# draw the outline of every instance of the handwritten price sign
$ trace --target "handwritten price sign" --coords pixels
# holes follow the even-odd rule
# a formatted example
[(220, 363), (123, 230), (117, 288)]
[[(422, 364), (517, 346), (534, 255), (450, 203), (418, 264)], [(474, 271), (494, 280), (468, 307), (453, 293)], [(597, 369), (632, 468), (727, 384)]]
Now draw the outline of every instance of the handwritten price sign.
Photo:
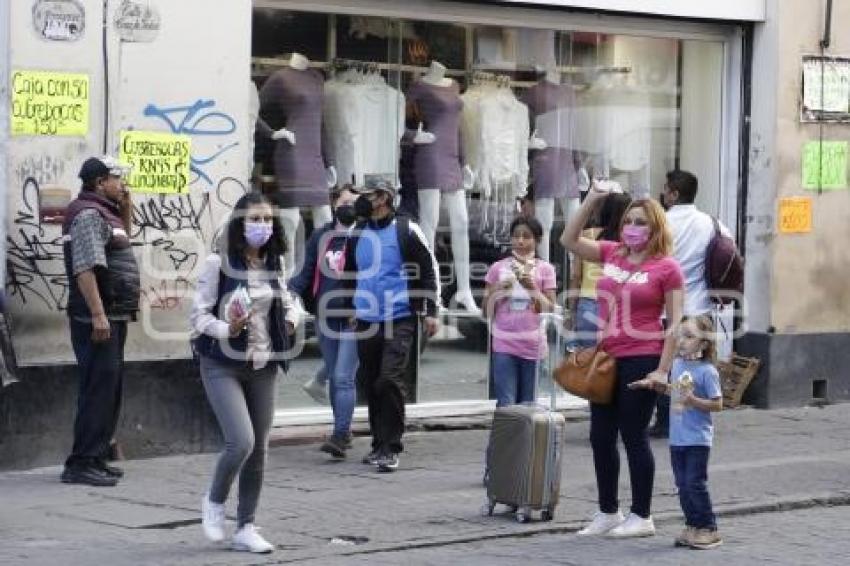
[(119, 160), (132, 167), (128, 180), (128, 185), (133, 192), (143, 193), (182, 194), (188, 192), (190, 171), (191, 137), (161, 132), (137, 131), (121, 131)]
[(41, 71), (17, 70), (12, 73), (11, 96), (12, 103), (11, 120), (11, 135), (70, 136), (86, 136), (89, 128), (89, 76), (85, 74), (77, 74)]
[(799, 233), (809, 233), (812, 229), (812, 201), (811, 197), (791, 197), (780, 199), (779, 212), (780, 210), (780, 222), (779, 227), (780, 233), (786, 234)]

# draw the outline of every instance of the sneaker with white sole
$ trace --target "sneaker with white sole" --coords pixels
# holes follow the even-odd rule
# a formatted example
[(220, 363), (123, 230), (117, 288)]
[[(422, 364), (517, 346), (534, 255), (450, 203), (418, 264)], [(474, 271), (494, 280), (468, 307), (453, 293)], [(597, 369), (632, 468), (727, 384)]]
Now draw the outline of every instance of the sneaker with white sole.
[(397, 453), (382, 453), (376, 460), (377, 471), (384, 473), (394, 472), (399, 467), (399, 458)]
[(272, 544), (265, 540), (258, 532), (257, 527), (250, 523), (245, 523), (234, 535), (232, 541), (232, 545), (233, 550), (264, 554), (272, 552), (275, 548)]
[(302, 386), (303, 390), (317, 403), (325, 405), (329, 404), (329, 399), (327, 389), (327, 382), (320, 382), (315, 376)]
[(603, 535), (619, 525), (624, 521), (624, 517), (620, 511), (608, 514), (599, 511), (595, 513), (591, 522), (577, 533), (580, 536), (594, 536)]
[(674, 540), (674, 545), (677, 547), (683, 547), (690, 546), (690, 542), (693, 535), (694, 528), (690, 526), (686, 526), (683, 530)]
[(652, 536), (655, 534), (655, 530), (654, 523), (651, 517), (647, 518), (643, 518), (631, 512), (626, 519), (619, 525), (608, 531), (605, 536), (616, 538), (628, 538)]
[(215, 542), (219, 542), (225, 539), (225, 535), (224, 529), (225, 525), (225, 508), (224, 504), (218, 504), (209, 500), (209, 495), (204, 495), (202, 502), (202, 525), (203, 531), (208, 540)]
[(704, 550), (714, 548), (721, 545), (723, 541), (716, 529), (694, 529), (691, 537), (689, 541), (689, 546), (694, 549)]

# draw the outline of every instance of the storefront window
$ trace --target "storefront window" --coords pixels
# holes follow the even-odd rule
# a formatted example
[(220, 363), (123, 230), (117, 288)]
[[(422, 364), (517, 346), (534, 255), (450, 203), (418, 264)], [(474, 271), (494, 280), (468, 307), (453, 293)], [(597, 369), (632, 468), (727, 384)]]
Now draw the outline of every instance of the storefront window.
[[(509, 243), (508, 226), (521, 204), (543, 223), (546, 236), (539, 253), (557, 266), (559, 291), (564, 291), (569, 265), (557, 241), (566, 217), (576, 209), (592, 178), (612, 180), (633, 197), (658, 197), (669, 169), (689, 169), (701, 179), (697, 204), (708, 213), (718, 213), (721, 190), (721, 140), (724, 63), (724, 42), (558, 29), (553, 30), (257, 9), (254, 20), (254, 78), (260, 88), (271, 75), (288, 65), (293, 52), (305, 55), (324, 84), (322, 159), (337, 170), (339, 183), (361, 183), (364, 174), (392, 176), (401, 186), (399, 209), (417, 218), (432, 243), (441, 266), (444, 304), (462, 316), (449, 318), (445, 332), (428, 343), (419, 361), (416, 395), (418, 402), (481, 400), (488, 398), (487, 330), (473, 310), (470, 297), (480, 299), (487, 267), (506, 253)], [(306, 406), (311, 402), (299, 388), (321, 366), (316, 351), (307, 349), (281, 388), (281, 407)], [(258, 143), (256, 157), (264, 173), (276, 177), (273, 142)], [(308, 231), (312, 212), (307, 202), (302, 206)], [(267, 190), (287, 190), (281, 184), (272, 182)]]

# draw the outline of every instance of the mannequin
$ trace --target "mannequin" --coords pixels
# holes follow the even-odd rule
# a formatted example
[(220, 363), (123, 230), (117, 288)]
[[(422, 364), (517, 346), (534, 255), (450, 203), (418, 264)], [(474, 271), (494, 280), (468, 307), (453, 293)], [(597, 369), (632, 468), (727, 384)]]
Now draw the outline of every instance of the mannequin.
[[(463, 104), (460, 98), (460, 88), (456, 82), (445, 76), (446, 67), (437, 61), (432, 61), (428, 70), (417, 83), (413, 85), (407, 95), (409, 113), (419, 121), (419, 126), (412, 139), (415, 146), (414, 165), (419, 204), (419, 224), (429, 244), (433, 250), (440, 217), (440, 206), (444, 203), (449, 214), (457, 289), (453, 302), (461, 306), (468, 312), (478, 315), (482, 312), (476, 304), (469, 281), (469, 219), (466, 208), (466, 191), (472, 188), (476, 178), (468, 164), (461, 167), (463, 159), (460, 137), (460, 117)], [(424, 128), (426, 124), (433, 131)]]
[(259, 117), (260, 107), (259, 93), (256, 85), (252, 79), (249, 83), (249, 95), (248, 118), (249, 129), (247, 133), (248, 137), (247, 146), (249, 148), (246, 163), (245, 179), (249, 187), (255, 183), (254, 176), (255, 136), (260, 136), (266, 139), (273, 139), (274, 132), (263, 119)]
[(531, 162), (532, 183), (534, 188), (535, 215), (543, 227), (543, 236), (538, 247), (538, 255), (548, 262), (551, 232), (555, 217), (555, 205), (557, 200), (567, 222), (580, 205), (579, 192), (579, 182), (575, 165), (575, 156), (572, 148), (574, 93), (570, 86), (562, 85), (561, 74), (557, 67), (551, 66), (546, 69), (543, 79), (524, 93), (523, 100), (528, 106), (534, 130), (529, 145), (532, 151)]
[(309, 60), (303, 55), (293, 52), (287, 66), (275, 72), (266, 82), (260, 92), (260, 117), (274, 129), (271, 138), (276, 141), (274, 155), (275, 173), (278, 191), (271, 195), (279, 208), (287, 241), (286, 268), (290, 273), (294, 271), (296, 255), (296, 235), (301, 222), (300, 208), (310, 208), (314, 226), (321, 226), (332, 219), (328, 189), (336, 184), (336, 173), (333, 167), (325, 167), (321, 144), (321, 120), (322, 98), (324, 80), (320, 74), (309, 68)]
[(452, 248), (457, 286), (457, 292), (454, 301), (469, 313), (480, 314), (471, 291), (468, 222), (465, 191), (471, 189), (474, 183), (474, 174), (468, 165), (461, 166), (463, 159), (460, 138), (460, 117), (463, 104), (460, 98), (459, 87), (456, 82), (445, 76), (446, 67), (434, 60), (423, 77), (411, 87), (407, 95), (409, 113), (420, 123), (412, 139), (415, 148), (414, 165), (418, 196), (420, 225), (429, 244), (433, 250), (438, 225), (441, 204), (445, 204), (449, 214)]

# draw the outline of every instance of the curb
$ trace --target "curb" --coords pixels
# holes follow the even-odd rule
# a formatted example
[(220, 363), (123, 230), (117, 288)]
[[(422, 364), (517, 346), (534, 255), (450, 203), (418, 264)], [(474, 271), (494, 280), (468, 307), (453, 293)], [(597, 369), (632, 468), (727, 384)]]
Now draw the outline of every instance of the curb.
[[(432, 417), (413, 419), (409, 419), (405, 426), (405, 432), (433, 432), (479, 430), (487, 430), (491, 427), (492, 413), (484, 413), (479, 415), (456, 417)], [(330, 425), (291, 425), (272, 429), (269, 441), (269, 447), (305, 445), (320, 443), (328, 436)], [(567, 422), (583, 422), (589, 420), (589, 412), (584, 409), (566, 409), (559, 412), (564, 416)], [(354, 422), (352, 426), (352, 433), (354, 437), (369, 436), (368, 422)]]
[[(414, 542), (405, 542), (355, 550), (322, 553), (317, 555), (299, 557), (271, 562), (275, 564), (283, 564), (300, 562), (328, 557), (363, 555), (397, 552), (463, 544), (499, 539), (518, 539), (550, 534), (572, 534), (579, 530), (586, 521), (566, 521), (560, 524), (536, 525), (526, 526), (522, 531), (491, 533), (458, 537), (449, 537), (433, 540)], [(818, 494), (793, 498), (780, 498), (762, 503), (734, 505), (720, 505), (715, 508), (715, 514), (721, 518), (741, 517), (768, 513), (787, 512), (822, 507), (850, 506), (850, 492), (839, 494)], [(681, 512), (665, 512), (653, 517), (656, 524), (664, 525), (682, 522)]]

